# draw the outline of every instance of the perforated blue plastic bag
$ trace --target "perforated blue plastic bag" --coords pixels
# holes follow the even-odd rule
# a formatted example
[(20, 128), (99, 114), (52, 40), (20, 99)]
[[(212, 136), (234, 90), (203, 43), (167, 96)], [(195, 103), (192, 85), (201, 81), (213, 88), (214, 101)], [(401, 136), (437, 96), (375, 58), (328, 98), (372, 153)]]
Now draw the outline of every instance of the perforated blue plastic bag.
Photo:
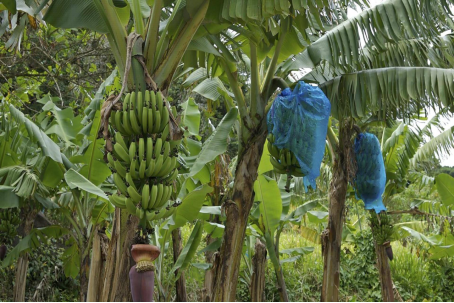
[(375, 210), (376, 214), (386, 210), (386, 208), (383, 204), (382, 199), (382, 195), (385, 189), (386, 181), (386, 173), (384, 163), (378, 138), (374, 135), (366, 132), (367, 133), (362, 133), (357, 136), (354, 143), (354, 150), (356, 158), (357, 168), (356, 176), (354, 181), (354, 185), (357, 199), (363, 200), (365, 204), (365, 208), (369, 210)]
[(305, 188), (310, 184), (315, 190), (316, 186), (315, 180), (320, 174), (320, 167), (325, 151), (325, 143), (329, 118), (331, 110), (331, 104), (323, 92), (317, 87), (312, 86), (300, 81), (292, 92), (289, 88), (284, 90), (276, 97), (268, 114), (267, 118), (268, 132), (273, 134), (275, 138), (274, 144), (280, 149), (285, 148), (291, 151), (296, 156), (304, 176), (303, 180)]

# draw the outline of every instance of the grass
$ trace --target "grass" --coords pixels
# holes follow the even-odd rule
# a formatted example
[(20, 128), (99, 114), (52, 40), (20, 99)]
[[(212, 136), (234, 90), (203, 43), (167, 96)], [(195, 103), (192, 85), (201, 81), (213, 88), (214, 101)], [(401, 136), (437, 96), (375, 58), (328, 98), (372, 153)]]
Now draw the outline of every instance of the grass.
[[(405, 247), (399, 242), (393, 242), (394, 259), (390, 264), (393, 280), (400, 295), (404, 301), (454, 301), (454, 295), (452, 291), (454, 285), (454, 260), (433, 261), (428, 259), (426, 251), (415, 243), (409, 244)], [(342, 246), (340, 301), (381, 301), (381, 295), (378, 274), (375, 267), (375, 256), (371, 236), (367, 228), (361, 235), (362, 239), (357, 239), (355, 243), (347, 243)], [(297, 229), (286, 228), (281, 236), (280, 249), (300, 247), (314, 247), (314, 252), (300, 257), (294, 261), (282, 264), (290, 301), (297, 302), (297, 301), (310, 302), (319, 301), (323, 274), (323, 261), (320, 245), (315, 245), (301, 237)], [(190, 265), (186, 274), (186, 282), (189, 301), (202, 301), (202, 291), (205, 271)], [(280, 301), (273, 266), (268, 260), (266, 275), (266, 282), (265, 293), (266, 301)], [(237, 301), (250, 301), (248, 285), (240, 280), (238, 284), (237, 295)], [(192, 227), (186, 226), (182, 228), (183, 241), (185, 242), (189, 236)], [(204, 254), (197, 254), (192, 263), (205, 263)], [(244, 259), (241, 264), (241, 270), (247, 269)], [(281, 254), (281, 260), (290, 257)]]

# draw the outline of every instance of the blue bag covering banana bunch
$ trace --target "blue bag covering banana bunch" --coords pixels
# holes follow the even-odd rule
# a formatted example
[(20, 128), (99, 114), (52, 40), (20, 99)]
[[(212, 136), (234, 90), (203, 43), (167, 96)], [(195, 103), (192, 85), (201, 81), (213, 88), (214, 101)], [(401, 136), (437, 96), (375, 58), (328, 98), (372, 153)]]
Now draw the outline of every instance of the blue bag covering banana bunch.
[(378, 138), (374, 135), (366, 132), (367, 133), (360, 133), (355, 139), (354, 146), (357, 168), (353, 186), (355, 189), (357, 199), (362, 199), (365, 204), (365, 208), (369, 210), (375, 210), (376, 214), (382, 211), (387, 211), (382, 201), (382, 195), (385, 189), (386, 181), (386, 173), (382, 154)]
[[(314, 188), (316, 187), (315, 179), (320, 175), (320, 166), (324, 156), (326, 136), (331, 108), (331, 104), (322, 91), (317, 87), (312, 86), (300, 81), (292, 92), (289, 88), (282, 91), (275, 99), (267, 116), (268, 133), (273, 135), (268, 135), (269, 147), (272, 156), (271, 161), (277, 172), (284, 172), (291, 176), (304, 177), (304, 185), (306, 189), (309, 184)], [(280, 152), (278, 156), (276, 149)]]
[[(123, 105), (121, 110), (111, 112), (110, 123), (115, 130), (113, 151), (107, 154), (108, 164), (113, 173), (114, 182), (119, 192), (110, 196), (110, 200), (116, 207), (127, 209), (129, 213), (138, 217), (143, 221), (150, 221), (169, 217), (174, 213), (178, 204), (169, 202), (173, 191), (173, 184), (178, 175), (178, 147), (181, 140), (170, 140), (170, 134), (169, 123), (170, 113), (161, 92), (149, 91), (128, 93), (123, 100)], [(176, 117), (176, 109), (172, 106), (172, 115)]]

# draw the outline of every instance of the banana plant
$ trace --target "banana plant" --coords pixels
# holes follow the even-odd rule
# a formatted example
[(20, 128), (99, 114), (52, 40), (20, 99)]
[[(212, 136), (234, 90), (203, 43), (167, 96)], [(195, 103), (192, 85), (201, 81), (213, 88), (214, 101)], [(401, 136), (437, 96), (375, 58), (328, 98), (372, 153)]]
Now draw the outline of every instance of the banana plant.
[[(285, 188), (287, 185), (286, 175), (280, 175), (278, 182), (264, 174), (274, 169), (269, 160), (270, 155), (267, 148), (265, 147), (258, 170), (260, 174), (254, 185), (255, 199), (258, 204), (253, 210), (250, 216), (251, 223), (265, 244), (276, 275), (281, 301), (287, 301), (289, 300), (281, 263), (285, 260), (279, 260), (282, 253), (293, 255), (292, 260), (302, 255), (312, 252), (313, 248), (306, 247), (289, 249), (284, 252), (280, 252), (279, 247), (280, 236), (286, 226), (291, 222), (301, 221), (301, 217), (307, 214), (316, 207), (320, 206), (318, 199), (308, 201), (291, 211), (289, 206), (294, 192), (288, 193)], [(312, 212), (310, 218), (320, 216), (322, 221), (327, 217), (327, 212)]]
[(249, 214), (254, 203), (253, 188), (266, 136), (266, 121), (265, 116), (270, 105), (270, 100), (278, 87), (285, 88), (289, 84), (276, 74), (279, 65), (292, 55), (297, 55), (318, 38), (317, 34), (343, 21), (345, 14), (332, 13), (336, 10), (345, 11), (345, 7), (341, 4), (329, 1), (317, 4), (298, 1), (248, 1), (226, 0), (218, 8), (221, 22), (236, 22), (225, 30), (210, 32), (198, 41), (200, 48), (194, 51), (187, 52), (183, 58), (181, 73), (187, 75), (187, 69), (193, 72), (185, 79), (184, 86), (194, 86), (194, 91), (211, 100), (224, 99), (227, 109), (237, 105), (239, 113), (238, 119), (239, 153), (237, 158), (231, 203), (225, 204), (227, 218), (221, 250), (220, 266), (216, 273), (216, 283), (214, 300), (227, 301), (235, 300), (236, 288), (241, 257), (241, 251), (236, 248), (243, 244)]
[[(88, 284), (89, 256), (92, 240), (96, 229), (105, 224), (113, 210), (112, 206), (107, 200), (105, 193), (99, 188), (110, 175), (110, 171), (104, 162), (102, 153), (103, 145), (102, 139), (98, 139), (97, 127), (100, 123), (100, 101), (107, 86), (111, 85), (115, 77), (115, 72), (103, 84), (87, 109), (85, 120), (81, 117), (74, 117), (71, 109), (61, 110), (55, 104), (55, 99), (48, 96), (38, 102), (44, 104), (42, 112), (36, 117), (40, 126), (31, 121), (10, 104), (8, 118), (18, 125), (23, 125), (15, 137), (33, 138), (25, 143), (32, 149), (35, 140), (37, 145), (43, 152), (41, 158), (34, 156), (32, 158), (39, 172), (37, 179), (47, 187), (58, 189), (51, 191), (46, 195), (35, 193), (36, 199), (46, 207), (59, 208), (60, 224), (48, 229), (53, 232), (48, 233), (38, 230), (31, 230), (29, 238), (24, 238), (21, 242), (8, 256), (4, 261), (3, 266), (7, 265), (23, 251), (39, 246), (40, 241), (46, 241), (47, 237), (60, 237), (61, 233), (69, 234), (71, 238), (69, 250), (64, 254), (65, 274), (74, 278), (80, 273), (81, 286), (80, 295), (81, 300), (85, 300)], [(26, 159), (30, 157), (28, 149), (18, 149), (21, 153), (21, 158)], [(12, 173), (17, 170), (9, 163), (3, 170)], [(24, 178), (16, 174), (17, 184)], [(2, 163), (7, 164), (9, 158), (5, 158)]]
[[(450, 14), (447, 3), (432, 3), (427, 6), (416, 1), (407, 2), (400, 0), (392, 0), (364, 10), (356, 16), (344, 22), (327, 32), (304, 51), (279, 67), (284, 75), (290, 71), (309, 67), (310, 72), (301, 78), (303, 81), (315, 83), (323, 90), (332, 104), (332, 114), (340, 123), (339, 151), (345, 154), (351, 138), (344, 128), (350, 129), (352, 122), (345, 126), (344, 121), (351, 118), (356, 120), (373, 116), (381, 120), (393, 118), (410, 118), (411, 114), (429, 106), (449, 108), (453, 103), (452, 84), (452, 70), (448, 69), (452, 47), (449, 38), (441, 38), (441, 33), (452, 26), (451, 21), (446, 17)], [(343, 211), (349, 179), (344, 176), (348, 163), (343, 163), (337, 152), (335, 163), (341, 164), (334, 167), (332, 186), (330, 190), (330, 217), (327, 232), (332, 233), (325, 237), (324, 250), (325, 267), (321, 301), (337, 301), (338, 297), (340, 249), (342, 230)], [(417, 45), (414, 55), (406, 56), (406, 49), (410, 49), (412, 45)], [(363, 35), (371, 38), (365, 43), (361, 42)], [(387, 12), (394, 9), (397, 13), (390, 16)], [(430, 40), (437, 42), (431, 45)], [(426, 17), (431, 16), (430, 21)]]

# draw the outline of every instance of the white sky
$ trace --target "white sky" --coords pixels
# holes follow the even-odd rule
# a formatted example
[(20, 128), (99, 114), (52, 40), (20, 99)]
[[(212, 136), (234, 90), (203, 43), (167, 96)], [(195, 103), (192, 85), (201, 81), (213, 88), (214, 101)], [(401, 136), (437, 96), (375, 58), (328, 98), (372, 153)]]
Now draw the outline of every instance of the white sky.
[[(452, 148), (449, 154), (450, 155), (444, 155), (443, 157), (439, 158), (442, 166), (454, 166), (454, 151)], [(454, 119), (443, 119), (443, 125), (447, 128), (453, 126), (454, 126)], [(352, 9), (349, 9), (347, 14), (349, 18), (356, 16), (359, 13)], [(382, 0), (370, 0), (371, 7), (375, 6), (380, 3), (385, 2)], [(440, 130), (433, 128), (433, 133), (434, 137), (440, 134)], [(428, 115), (428, 119), (430, 119), (434, 116), (434, 112), (433, 110), (429, 110)], [(446, 32), (445, 34), (449, 33), (450, 32)]]

